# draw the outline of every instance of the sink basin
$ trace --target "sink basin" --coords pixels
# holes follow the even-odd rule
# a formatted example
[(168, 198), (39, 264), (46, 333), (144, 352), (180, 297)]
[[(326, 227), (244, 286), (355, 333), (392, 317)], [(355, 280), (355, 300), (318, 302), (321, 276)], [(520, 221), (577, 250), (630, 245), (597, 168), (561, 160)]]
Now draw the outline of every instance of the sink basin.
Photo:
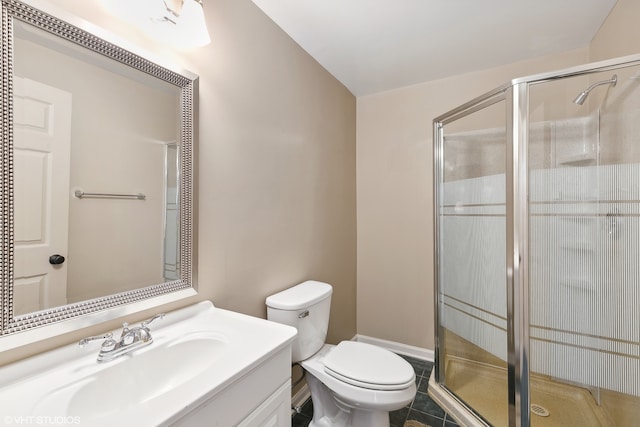
[(176, 341), (160, 345), (151, 345), (146, 352), (132, 353), (115, 360), (105, 369), (74, 382), (55, 389), (41, 398), (33, 407), (32, 412), (37, 415), (43, 415), (57, 413), (62, 409), (65, 413), (77, 415), (85, 422), (112, 416), (131, 410), (134, 406), (143, 404), (165, 393), (172, 391), (192, 381), (209, 369), (213, 367), (229, 342), (222, 334), (206, 333), (202, 332), (190, 334)]
[(80, 347), (71, 345), (0, 368), (0, 378), (10, 378), (0, 389), (0, 401), (3, 407), (12, 409), (6, 416), (78, 417), (82, 425), (114, 425), (114, 420), (125, 420), (128, 425), (160, 425), (173, 423), (186, 408), (192, 408), (208, 400), (276, 352), (289, 345), (296, 333), (294, 328), (216, 308), (208, 301), (169, 314), (151, 330), (154, 343), (107, 363), (97, 363), (96, 358), (100, 345)]

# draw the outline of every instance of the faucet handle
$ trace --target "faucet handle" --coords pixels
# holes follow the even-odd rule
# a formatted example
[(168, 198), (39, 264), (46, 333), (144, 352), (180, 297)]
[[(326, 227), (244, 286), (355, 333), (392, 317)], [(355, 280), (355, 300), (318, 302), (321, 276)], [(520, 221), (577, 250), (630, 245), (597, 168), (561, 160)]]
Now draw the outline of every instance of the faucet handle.
[(78, 343), (79, 347), (83, 347), (87, 344), (92, 341), (103, 339), (108, 339), (112, 338), (113, 334), (110, 332), (104, 335), (92, 336), (81, 339)]
[(135, 339), (135, 331), (133, 331), (129, 327), (129, 326), (128, 322), (123, 322), (122, 325), (123, 328), (121, 332), (119, 340), (121, 344), (126, 345), (130, 345)]
[(147, 320), (142, 322), (141, 325), (142, 328), (147, 328), (147, 326), (157, 319), (163, 319), (165, 315), (165, 313), (160, 313)]

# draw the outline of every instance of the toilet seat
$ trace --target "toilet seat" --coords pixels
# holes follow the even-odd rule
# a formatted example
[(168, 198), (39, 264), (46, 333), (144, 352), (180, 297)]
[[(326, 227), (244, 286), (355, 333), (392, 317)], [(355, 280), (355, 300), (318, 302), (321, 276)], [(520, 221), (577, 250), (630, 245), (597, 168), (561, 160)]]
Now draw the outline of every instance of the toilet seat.
[(336, 379), (355, 386), (375, 390), (400, 390), (405, 389), (413, 384), (415, 380), (414, 371), (410, 364), (397, 355), (385, 349), (365, 343), (350, 341), (343, 341), (332, 349), (323, 362), (325, 372)]
[[(412, 369), (412, 378), (407, 387), (395, 390), (381, 390), (350, 384), (330, 374), (326, 368), (324, 362), (330, 355), (336, 346), (326, 343), (318, 352), (311, 357), (300, 362), (300, 364), (308, 375), (316, 379), (323, 384), (331, 398), (347, 404), (351, 407), (367, 411), (394, 411), (408, 404), (414, 399), (416, 392), (415, 376)], [(307, 382), (314, 382), (310, 377)], [(366, 385), (373, 386), (370, 383)], [(399, 356), (395, 356), (402, 360)]]

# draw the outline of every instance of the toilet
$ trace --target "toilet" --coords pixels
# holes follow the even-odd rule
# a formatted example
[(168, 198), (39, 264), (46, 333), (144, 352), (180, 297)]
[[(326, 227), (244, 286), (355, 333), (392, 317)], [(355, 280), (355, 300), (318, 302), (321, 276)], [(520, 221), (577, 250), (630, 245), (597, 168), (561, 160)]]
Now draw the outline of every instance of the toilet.
[(325, 344), (329, 319), (332, 288), (330, 284), (314, 281), (307, 281), (266, 298), (267, 319), (296, 327), (299, 333), (292, 345), (292, 361), (301, 365), (305, 372), (313, 403), (313, 417), (309, 427), (389, 427), (389, 411), (400, 409), (412, 401), (416, 393), (415, 374), (411, 365), (399, 356), (383, 348), (361, 342), (344, 341), (336, 345)]

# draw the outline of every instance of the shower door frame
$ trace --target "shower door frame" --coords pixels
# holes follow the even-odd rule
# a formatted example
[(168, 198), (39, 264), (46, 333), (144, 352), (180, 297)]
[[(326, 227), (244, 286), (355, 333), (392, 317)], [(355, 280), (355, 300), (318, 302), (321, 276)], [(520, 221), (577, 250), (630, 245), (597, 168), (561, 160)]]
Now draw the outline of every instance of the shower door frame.
[(530, 427), (529, 355), (529, 265), (528, 261), (529, 221), (528, 127), (529, 85), (640, 65), (640, 54), (638, 54), (582, 65), (561, 70), (514, 79), (507, 83), (433, 119), (434, 266), (435, 364), (429, 383), (429, 395), (462, 425), (481, 426), (488, 425), (474, 409), (467, 405), (444, 385), (443, 346), (443, 335), (441, 323), (439, 273), (440, 239), (440, 196), (442, 189), (444, 165), (444, 125), (450, 123), (501, 101), (505, 101), (506, 133), (506, 231), (507, 343), (508, 408), (509, 427)]

